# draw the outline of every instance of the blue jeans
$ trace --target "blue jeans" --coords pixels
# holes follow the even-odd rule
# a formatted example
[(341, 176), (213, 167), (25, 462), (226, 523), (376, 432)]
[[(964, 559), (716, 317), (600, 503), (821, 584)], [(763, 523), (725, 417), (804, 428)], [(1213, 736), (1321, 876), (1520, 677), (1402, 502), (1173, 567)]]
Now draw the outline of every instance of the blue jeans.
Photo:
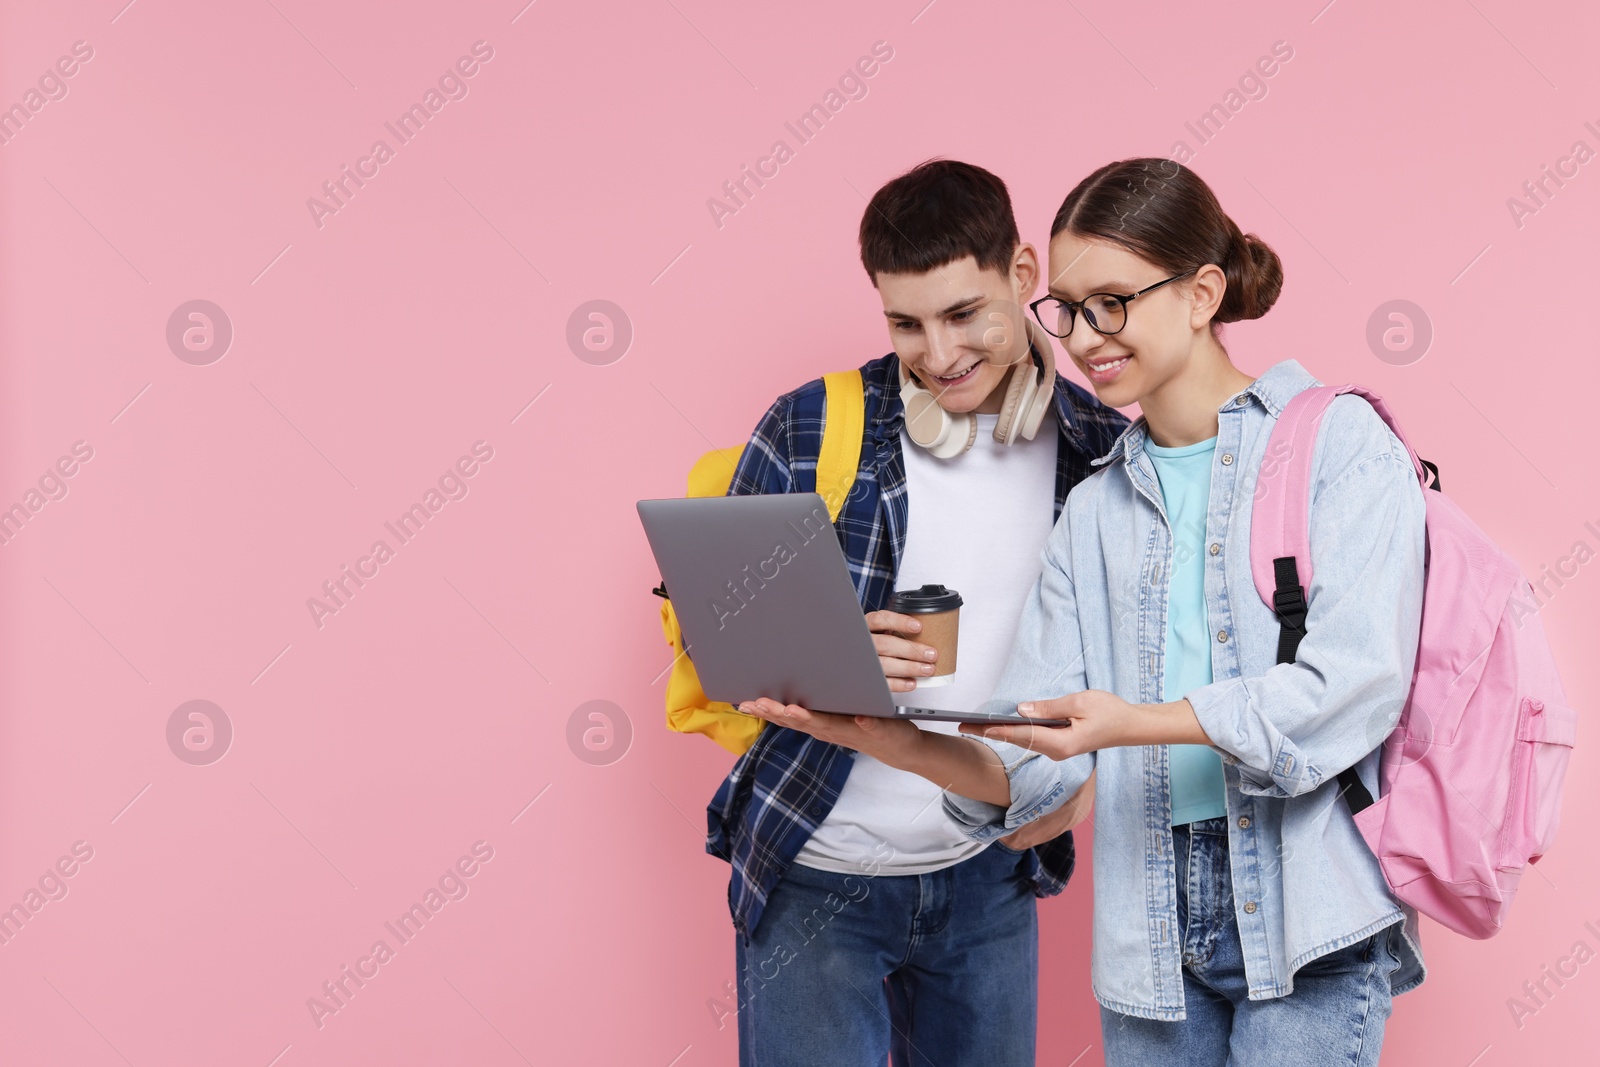
[(845, 875), (792, 865), (773, 891), (753, 936), (736, 938), (740, 1067), (883, 1066), (891, 1051), (895, 1067), (921, 1067), (981, 1064), (990, 1067), (1033, 1067), (1037, 1005), (1037, 931), (1035, 898), (1024, 874), (1023, 853), (995, 844), (962, 863), (926, 875)]
[(1183, 932), (1184, 1021), (1148, 1020), (1100, 1008), (1107, 1067), (1316, 1067), (1377, 1067), (1386, 1021), (1391, 1012), (1390, 976), (1399, 966), (1399, 923), (1308, 962), (1295, 973), (1293, 993), (1274, 999), (1248, 1001), (1242, 951), (1234, 911), (1226, 819), (1218, 817), (1173, 827), (1179, 927)]

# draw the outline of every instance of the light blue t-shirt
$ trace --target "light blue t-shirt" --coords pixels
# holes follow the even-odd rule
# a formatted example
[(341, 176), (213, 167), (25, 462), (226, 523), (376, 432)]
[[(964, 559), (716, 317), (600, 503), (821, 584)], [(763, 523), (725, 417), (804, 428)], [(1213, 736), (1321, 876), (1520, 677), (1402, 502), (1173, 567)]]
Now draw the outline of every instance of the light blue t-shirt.
[[(1144, 447), (1156, 470), (1175, 544), (1170, 578), (1165, 651), (1164, 700), (1173, 701), (1213, 681), (1209, 627), (1204, 596), (1204, 555), (1212, 461), (1217, 437), (1180, 447), (1161, 447), (1146, 439)], [(1168, 746), (1171, 778), (1172, 825), (1176, 826), (1202, 819), (1226, 815), (1225, 785), (1219, 752), (1207, 745), (1175, 744)]]

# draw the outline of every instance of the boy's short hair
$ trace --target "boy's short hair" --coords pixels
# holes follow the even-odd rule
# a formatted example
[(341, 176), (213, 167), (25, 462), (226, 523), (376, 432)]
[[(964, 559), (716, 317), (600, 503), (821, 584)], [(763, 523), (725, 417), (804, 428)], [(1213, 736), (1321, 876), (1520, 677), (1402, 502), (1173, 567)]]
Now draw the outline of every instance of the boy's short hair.
[(1020, 238), (1008, 192), (1001, 178), (977, 166), (953, 160), (930, 159), (885, 184), (873, 196), (863, 216), (859, 236), (862, 263), (876, 287), (878, 273), (924, 273), (971, 254), (980, 269), (992, 269), (1005, 276)]

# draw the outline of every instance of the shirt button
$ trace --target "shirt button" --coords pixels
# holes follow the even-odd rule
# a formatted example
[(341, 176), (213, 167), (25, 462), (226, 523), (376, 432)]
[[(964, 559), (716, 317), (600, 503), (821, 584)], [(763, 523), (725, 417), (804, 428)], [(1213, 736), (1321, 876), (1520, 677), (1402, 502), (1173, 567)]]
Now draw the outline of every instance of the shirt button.
[(1247, 828), (1250, 826), (1251, 821), (1249, 817), (1245, 816), (1246, 817), (1240, 817), (1237, 822), (1238, 826), (1242, 829)]
[(1256, 912), (1257, 908), (1256, 902), (1252, 901), (1246, 903), (1242, 909), (1247, 913), (1252, 914)]
[(1215, 556), (1220, 553), (1220, 544), (1214, 543), (1210, 545), (1209, 551), (1211, 555)]
[(1221, 458), (1222, 463), (1225, 465), (1231, 465), (1233, 461), (1233, 455), (1230, 453), (1224, 453)]
[(1218, 641), (1225, 643), (1228, 639), (1228, 631), (1225, 629), (1218, 631), (1217, 637)]

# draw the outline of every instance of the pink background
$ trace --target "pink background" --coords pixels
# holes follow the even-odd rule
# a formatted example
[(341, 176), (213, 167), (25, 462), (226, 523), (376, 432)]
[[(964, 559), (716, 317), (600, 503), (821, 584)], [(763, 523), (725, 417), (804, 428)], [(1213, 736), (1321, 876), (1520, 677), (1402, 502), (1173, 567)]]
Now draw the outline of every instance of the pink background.
[[(723, 863), (702, 854), (703, 808), (731, 759), (705, 740), (664, 731), (655, 569), (633, 511), (636, 498), (677, 494), (695, 456), (742, 440), (777, 393), (888, 351), (888, 338), (853, 242), (866, 194), (926, 156), (947, 155), (988, 166), (1009, 181), (1025, 238), (1040, 243), (1065, 191), (1101, 162), (1188, 146), (1227, 210), (1281, 253), (1289, 281), (1276, 311), (1227, 335), (1238, 366), (1252, 373), (1294, 356), (1327, 381), (1358, 380), (1388, 396), (1448, 489), (1534, 575), (1600, 538), (1591, 446), (1599, 161), (1518, 220), (1506, 202), (1581, 141), (1600, 151), (1599, 17), (1593, 4), (1454, 3), (980, 4), (955, 0), (753, 6), (722, 0), (419, 4), (66, 0), (5, 6), (0, 18), (0, 105), (12, 104), (81, 39), (94, 53), (0, 150), (4, 375), (0, 507), (18, 503), (78, 440), (94, 453), (0, 550), (0, 907), (20, 901), (79, 840), (94, 853), (0, 950), (1, 1060), (22, 1064), (732, 1064), (737, 1040), (712, 1009), (733, 971)], [(1589, 962), (1518, 1028), (1507, 1001), (1600, 928), (1595, 737), (1585, 728), (1569, 774), (1563, 832), (1497, 940), (1475, 944), (1428, 925), (1429, 982), (1397, 1002), (1385, 1063), (1565, 1064), (1593, 1058), (1600, 963)], [(1088, 991), (1088, 863), (1064, 895), (1042, 905), (1041, 1063), (1101, 1063), (1097, 1013)], [(305, 603), (377, 539), (479, 440), (494, 458), (320, 630)], [(341, 972), (479, 840), (494, 857), (320, 1029), (306, 1003)], [(1593, 706), (1600, 562), (1574, 563), (1544, 612), (1575, 707)], [(195, 298), (221, 306), (235, 335), (221, 360), (193, 366), (167, 346), (168, 317)], [(214, 701), (234, 729), (226, 757), (205, 766), (179, 760), (165, 732), (176, 707)], [(1369, 315), (1395, 298), (1419, 304), (1435, 331), (1426, 355), (1380, 361), (1365, 339)], [(633, 729), (622, 759), (596, 766), (568, 744), (569, 717), (588, 700), (612, 701)], [(879, 40), (894, 54), (808, 145), (784, 130)], [(616, 302), (633, 324), (631, 347), (581, 361), (565, 339), (573, 310), (596, 298)], [(409, 144), (384, 130), (481, 39), (494, 53)], [(1280, 40), (1294, 53), (1208, 145), (1185, 130)], [(396, 154), (319, 229), (305, 203), (382, 137)], [(719, 228), (706, 202), (780, 138), (795, 156)]]

